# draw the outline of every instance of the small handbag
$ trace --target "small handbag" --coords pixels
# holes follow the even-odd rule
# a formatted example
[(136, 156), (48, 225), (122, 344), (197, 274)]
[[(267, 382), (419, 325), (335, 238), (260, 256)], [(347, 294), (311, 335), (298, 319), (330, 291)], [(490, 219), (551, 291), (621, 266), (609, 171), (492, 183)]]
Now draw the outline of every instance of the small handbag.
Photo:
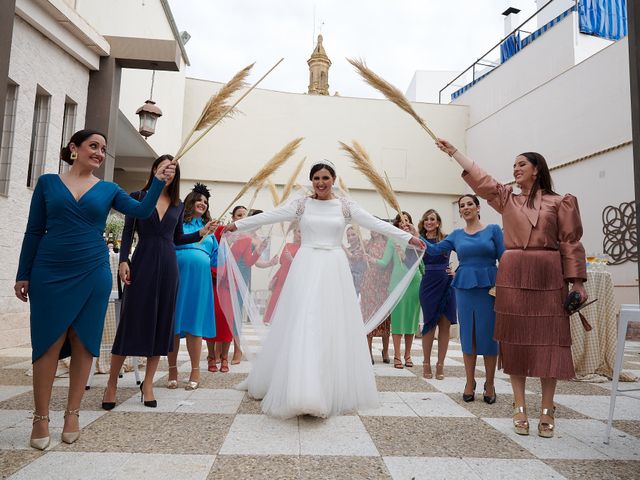
[(593, 300), (585, 303), (581, 303), (581, 297), (579, 293), (575, 291), (571, 291), (565, 300), (563, 305), (566, 312), (571, 315), (578, 313), (580, 319), (582, 324), (585, 331), (591, 331), (592, 327), (584, 316), (580, 311), (586, 307), (596, 302), (598, 299)]

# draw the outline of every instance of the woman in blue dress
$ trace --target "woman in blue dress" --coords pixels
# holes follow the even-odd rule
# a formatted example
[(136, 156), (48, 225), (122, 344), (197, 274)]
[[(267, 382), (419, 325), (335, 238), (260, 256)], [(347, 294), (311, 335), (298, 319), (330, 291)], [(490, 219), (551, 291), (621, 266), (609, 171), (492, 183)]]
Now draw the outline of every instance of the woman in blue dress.
[[(119, 275), (125, 285), (120, 318), (112, 349), (110, 373), (102, 404), (102, 409), (109, 410), (115, 408), (118, 377), (126, 356), (147, 357), (144, 380), (140, 386), (142, 400), (147, 407), (157, 407), (153, 392), (153, 379), (161, 356), (166, 356), (173, 348), (175, 313), (178, 284), (178, 269), (175, 246), (195, 242), (211, 231), (212, 222), (199, 230), (188, 234), (183, 233), (183, 205), (179, 196), (180, 169), (176, 165), (175, 174), (167, 183), (160, 196), (156, 210), (148, 219), (135, 222), (131, 216), (126, 216), (120, 253)], [(135, 198), (141, 198), (146, 196), (157, 167), (166, 159), (173, 160), (172, 155), (164, 155), (155, 160), (151, 168), (148, 182), (142, 190), (131, 194)], [(129, 267), (129, 255), (132, 243), (134, 228), (138, 234), (139, 241)]]
[[(216, 334), (213, 288), (211, 272), (211, 268), (217, 266), (218, 241), (212, 234), (198, 243), (176, 246), (176, 252), (180, 279), (176, 304), (175, 333), (173, 349), (168, 355), (169, 369), (169, 377), (166, 387), (170, 389), (177, 389), (177, 358), (180, 346), (180, 339), (185, 337), (191, 364), (191, 373), (185, 390), (196, 390), (200, 382), (200, 358), (202, 346), (202, 338), (213, 338)], [(185, 199), (183, 231), (188, 234), (199, 230), (210, 221), (209, 204), (210, 192), (204, 184), (197, 183)]]
[[(452, 284), (452, 276), (449, 269), (450, 252), (446, 252), (440, 255), (425, 255), (423, 259), (425, 268), (425, 273), (422, 279), (419, 296), (423, 314), (424, 323), (422, 331), (423, 365), (423, 377), (429, 379), (433, 378), (430, 361), (436, 326), (438, 327), (438, 355), (435, 378), (439, 380), (444, 380), (444, 363), (450, 339), (450, 325), (457, 323), (455, 294)], [(441, 218), (436, 210), (430, 209), (424, 213), (419, 225), (420, 238), (426, 243), (434, 244), (444, 239), (445, 235), (441, 231)]]
[(68, 145), (61, 150), (61, 159), (72, 165), (70, 170), (62, 174), (44, 174), (39, 178), (32, 196), (28, 221), (21, 251), (15, 287), (16, 296), (23, 301), (30, 299), (34, 402), (33, 427), (30, 443), (32, 447), (42, 450), (49, 445), (49, 405), (58, 359), (71, 356), (69, 390), (62, 439), (65, 443), (73, 443), (79, 436), (79, 409), (93, 358), (98, 357), (105, 315), (112, 285), (107, 246), (102, 236), (107, 216), (111, 208), (135, 217), (144, 218), (150, 215), (165, 184), (164, 180), (173, 176), (174, 166), (168, 161), (160, 163), (151, 182), (148, 196), (141, 202), (136, 201), (114, 183), (101, 180), (92, 174), (104, 161), (106, 154), (106, 137), (95, 130), (82, 130), (74, 133)]
[(462, 399), (467, 402), (475, 400), (475, 372), (477, 355), (483, 355), (486, 381), (484, 387), (483, 400), (489, 404), (495, 403), (496, 399), (494, 380), (499, 345), (493, 340), (495, 323), (494, 298), (489, 291), (495, 284), (497, 269), (496, 262), (505, 250), (502, 231), (498, 225), (485, 225), (480, 222), (479, 201), (475, 195), (463, 195), (458, 199), (459, 211), (466, 224), (464, 229), (456, 229), (443, 240), (435, 244), (427, 243), (427, 254), (432, 255), (439, 255), (455, 250), (460, 261), (452, 284), (455, 289), (461, 340), (466, 377), (466, 383)]

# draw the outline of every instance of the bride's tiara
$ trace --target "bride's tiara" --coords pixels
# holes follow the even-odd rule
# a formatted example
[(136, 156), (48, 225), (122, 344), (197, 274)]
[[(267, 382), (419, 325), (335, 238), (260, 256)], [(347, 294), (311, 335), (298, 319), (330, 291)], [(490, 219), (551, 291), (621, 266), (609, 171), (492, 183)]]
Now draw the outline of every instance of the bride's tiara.
[(312, 166), (312, 168), (318, 165), (325, 165), (331, 167), (334, 171), (335, 173), (336, 169), (336, 168), (334, 164), (330, 161), (326, 159), (322, 159), (320, 160), (315, 162)]

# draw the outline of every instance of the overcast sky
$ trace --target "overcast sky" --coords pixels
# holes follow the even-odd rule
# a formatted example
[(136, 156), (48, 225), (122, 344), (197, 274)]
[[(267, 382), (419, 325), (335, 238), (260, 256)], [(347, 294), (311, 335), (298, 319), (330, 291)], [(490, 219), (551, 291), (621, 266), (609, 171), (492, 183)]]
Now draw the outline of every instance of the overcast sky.
[(329, 75), (330, 93), (337, 91), (343, 96), (378, 97), (378, 93), (363, 83), (344, 57), (362, 57), (371, 68), (405, 92), (416, 70), (464, 70), (504, 36), (503, 11), (510, 6), (521, 8), (523, 20), (535, 11), (535, 0), (209, 0), (169, 0), (179, 31), (186, 30), (192, 36), (186, 47), (191, 63), (186, 74), (191, 77), (225, 82), (242, 67), (256, 61), (250, 81), (255, 81), (282, 56), (285, 61), (263, 81), (260, 87), (289, 92), (306, 92), (308, 83), (308, 67), (306, 63), (315, 45), (314, 33), (323, 33), (325, 49), (332, 63)]

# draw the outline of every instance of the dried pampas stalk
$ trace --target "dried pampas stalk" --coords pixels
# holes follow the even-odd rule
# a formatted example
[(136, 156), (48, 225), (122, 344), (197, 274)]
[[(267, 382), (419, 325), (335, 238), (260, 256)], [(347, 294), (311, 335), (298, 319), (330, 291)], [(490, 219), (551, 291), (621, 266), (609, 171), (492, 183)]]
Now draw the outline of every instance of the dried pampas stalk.
[(349, 190), (344, 181), (342, 176), (341, 175), (338, 179), (339, 188), (344, 194), (348, 194), (349, 192)]
[(401, 209), (394, 191), (390, 186), (375, 169), (367, 153), (361, 145), (357, 142), (353, 141), (353, 147), (339, 141), (341, 151), (345, 151), (350, 157), (356, 169), (366, 176), (375, 189), (392, 208), (401, 214)]
[(429, 128), (421, 117), (415, 111), (406, 98), (398, 88), (389, 83), (369, 69), (363, 60), (351, 59), (347, 58), (347, 60), (358, 72), (365, 82), (382, 93), (385, 97), (414, 118), (427, 133), (436, 141), (437, 137)]
[(276, 207), (280, 202), (280, 200), (278, 192), (276, 187), (274, 183), (273, 183), (270, 178), (267, 183), (268, 183), (269, 190), (272, 198), (272, 202), (274, 207)]
[(257, 81), (248, 89), (229, 107), (199, 135), (194, 141), (175, 156), (174, 161), (175, 163), (181, 158), (203, 138), (208, 134), (210, 130), (216, 126), (224, 117), (234, 110), (237, 105), (254, 89), (263, 81), (266, 76), (272, 72), (285, 58), (282, 58), (274, 65)]
[(227, 210), (251, 188), (257, 185), (260, 185), (289, 159), (293, 155), (303, 139), (302, 137), (295, 139), (287, 144), (258, 171), (242, 188), (236, 196), (223, 211), (218, 220), (219, 221)]
[(283, 203), (286, 199), (287, 200), (291, 193), (295, 184), (295, 182), (301, 171), (303, 167), (306, 157), (304, 157), (296, 166), (290, 177), (284, 187), (282, 197), (279, 203)]
[(207, 127), (217, 120), (221, 120), (226, 111), (229, 110), (225, 116), (232, 116), (238, 111), (234, 108), (229, 108), (226, 102), (235, 93), (247, 85), (245, 81), (255, 63), (252, 63), (241, 70), (234, 75), (231, 80), (222, 86), (218, 92), (211, 97), (203, 109), (198, 119), (183, 142), (175, 157), (179, 157), (194, 133)]
[(247, 212), (250, 213), (259, 193), (262, 189), (264, 186), (265, 182), (263, 182), (258, 185), (257, 185), (253, 196), (249, 203), (248, 207), (247, 208)]

